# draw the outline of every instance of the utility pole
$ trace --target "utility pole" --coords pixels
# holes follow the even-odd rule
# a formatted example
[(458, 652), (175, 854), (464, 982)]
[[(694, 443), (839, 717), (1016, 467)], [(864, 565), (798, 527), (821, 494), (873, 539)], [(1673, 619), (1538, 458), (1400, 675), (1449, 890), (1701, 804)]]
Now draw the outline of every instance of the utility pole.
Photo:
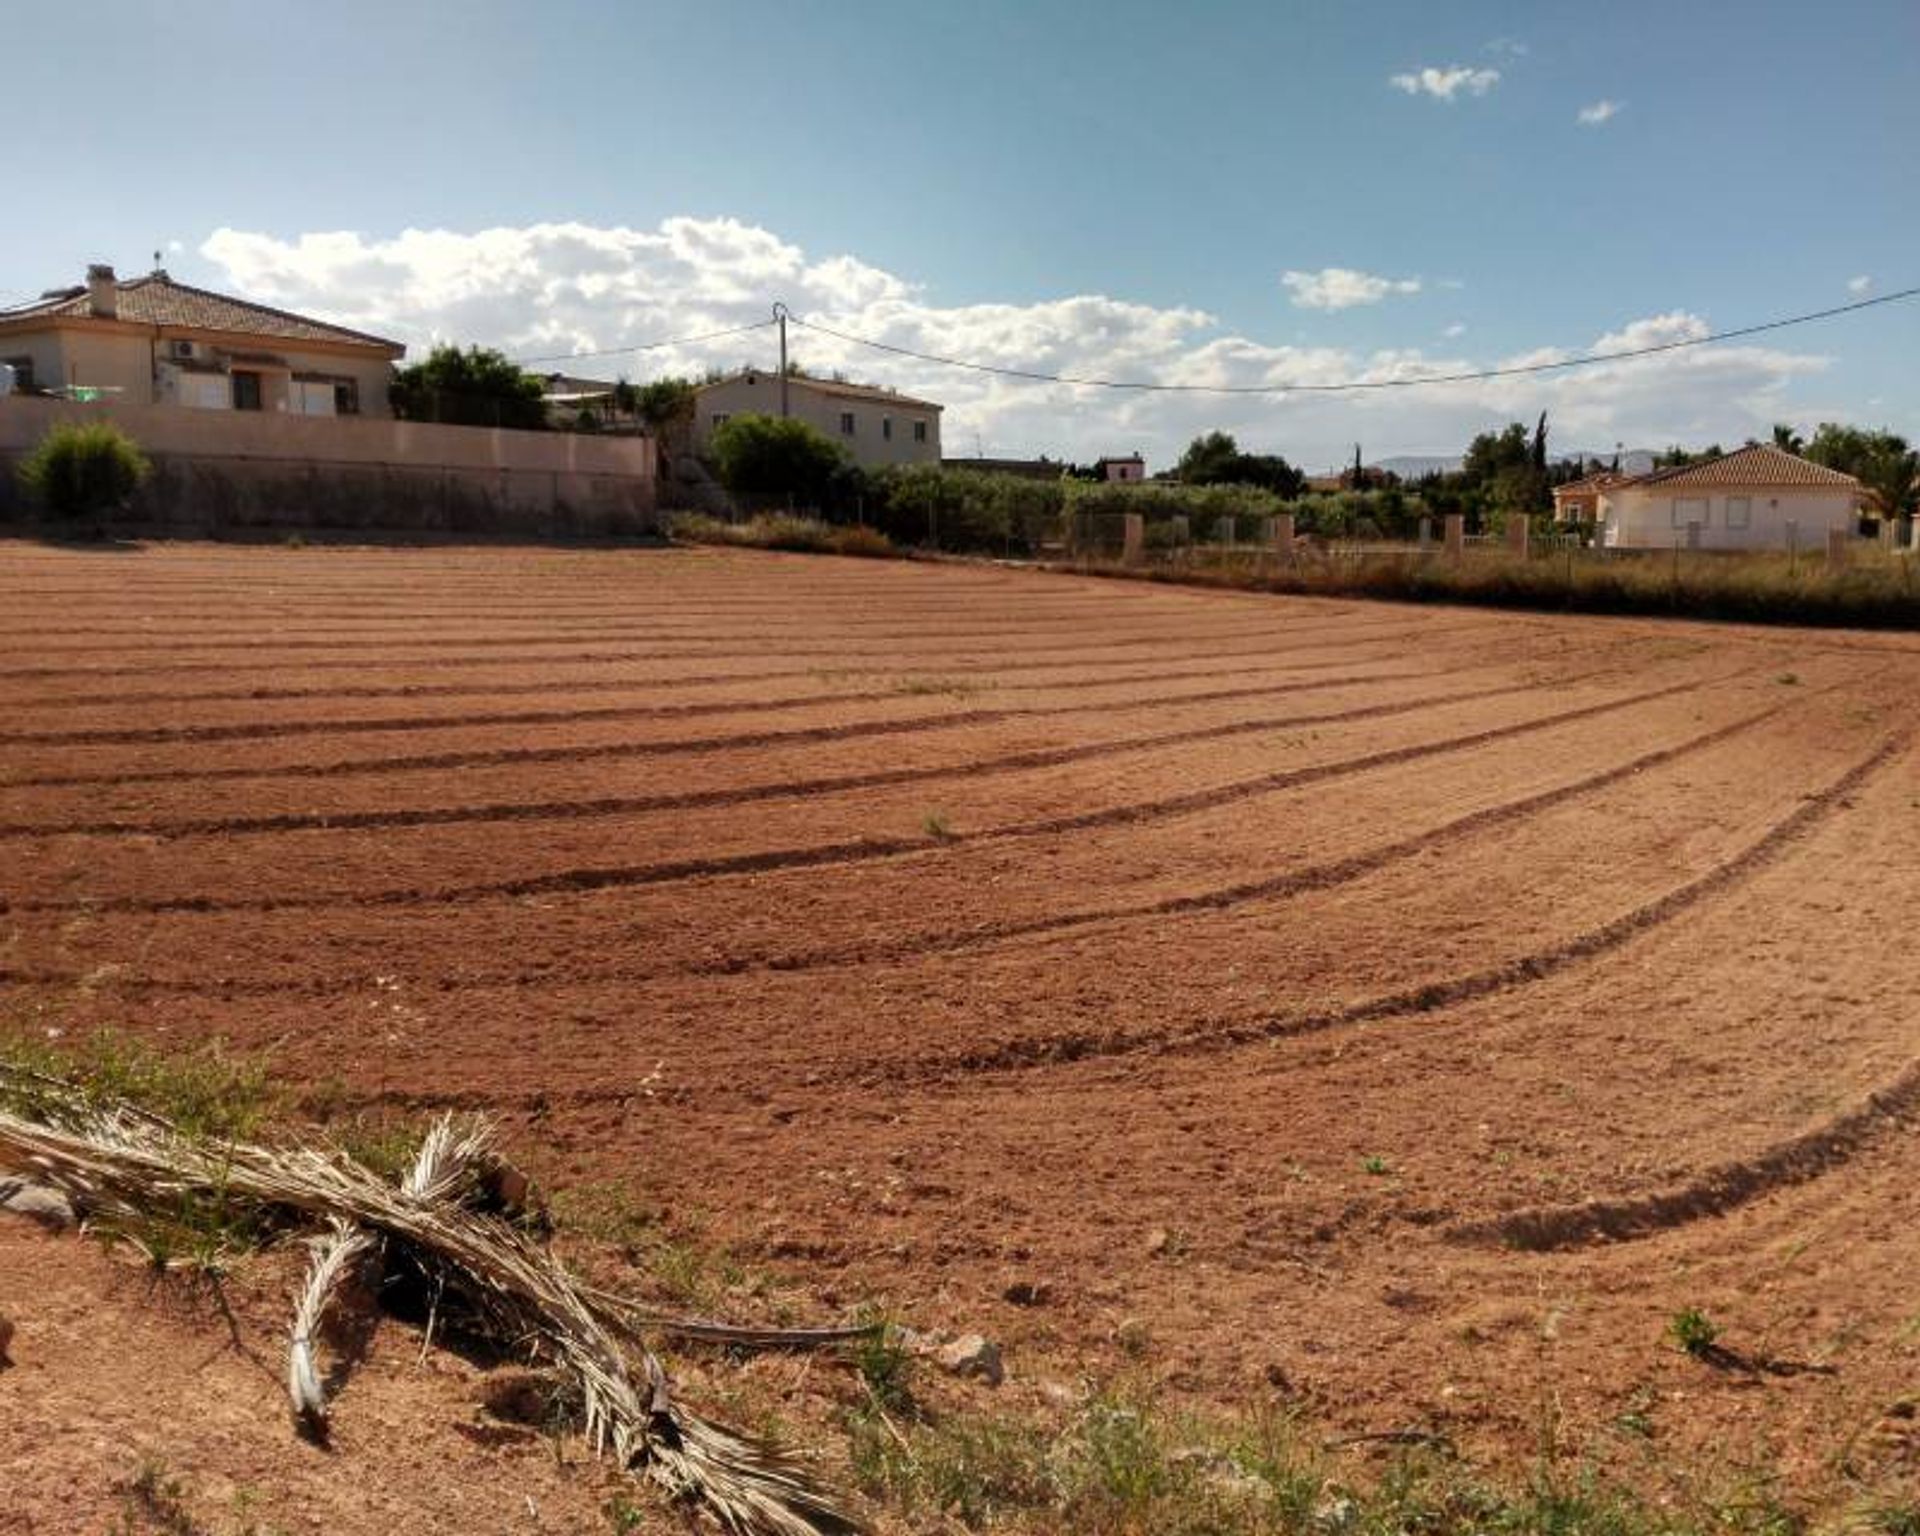
[(790, 416), (787, 327), (788, 312), (784, 303), (776, 302), (772, 308), (779, 330), (780, 413), (783, 420)]

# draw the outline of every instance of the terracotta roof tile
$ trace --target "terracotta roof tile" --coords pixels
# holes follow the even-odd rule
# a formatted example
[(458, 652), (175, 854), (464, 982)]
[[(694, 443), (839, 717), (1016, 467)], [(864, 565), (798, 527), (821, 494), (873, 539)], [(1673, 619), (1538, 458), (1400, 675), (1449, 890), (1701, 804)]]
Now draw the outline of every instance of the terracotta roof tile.
[(1694, 488), (1764, 486), (1803, 486), (1860, 489), (1860, 482), (1854, 477), (1812, 462), (1771, 445), (1753, 445), (1705, 462), (1656, 471), (1623, 483), (1634, 488), (1656, 485), (1678, 488)]
[[(810, 390), (835, 398), (864, 400), (874, 403), (937, 411), (945, 409), (942, 405), (876, 386), (858, 384), (806, 375), (794, 375), (791, 380), (791, 387)], [(778, 371), (746, 370), (716, 381), (715, 385), (730, 383), (745, 377), (764, 378), (778, 382)], [(715, 386), (701, 385), (702, 390)]]
[[(327, 342), (403, 350), (402, 343), (176, 282), (161, 272), (117, 283), (117, 318), (134, 323), (192, 328), (289, 341)], [(0, 326), (24, 320), (88, 318), (91, 312), (86, 287), (60, 291), (34, 303), (0, 312)]]

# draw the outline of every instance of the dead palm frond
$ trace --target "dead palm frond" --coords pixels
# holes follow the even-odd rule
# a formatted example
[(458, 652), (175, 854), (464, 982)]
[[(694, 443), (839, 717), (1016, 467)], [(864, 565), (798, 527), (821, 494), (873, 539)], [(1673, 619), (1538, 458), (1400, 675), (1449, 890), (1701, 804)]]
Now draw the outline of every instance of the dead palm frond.
[(586, 1434), (597, 1452), (650, 1477), (674, 1496), (698, 1500), (737, 1536), (813, 1536), (857, 1530), (857, 1524), (817, 1491), (791, 1459), (706, 1421), (673, 1401), (664, 1371), (633, 1325), (583, 1287), (545, 1250), (503, 1219), (471, 1210), (454, 1199), (492, 1147), (487, 1127), (442, 1120), (431, 1129), (409, 1174), (397, 1187), (339, 1152), (239, 1142), (210, 1146), (183, 1135), (158, 1118), (116, 1103), (68, 1104), (56, 1126), (0, 1110), (0, 1163), (61, 1190), (87, 1210), (131, 1220), (164, 1201), (212, 1194), (260, 1208), (290, 1226), (325, 1223), (296, 1315), (288, 1385), (297, 1412), (326, 1415), (311, 1343), (338, 1280), (377, 1244), (400, 1249), (437, 1284), (460, 1296), (501, 1340), (525, 1345), (551, 1360), (583, 1403)]

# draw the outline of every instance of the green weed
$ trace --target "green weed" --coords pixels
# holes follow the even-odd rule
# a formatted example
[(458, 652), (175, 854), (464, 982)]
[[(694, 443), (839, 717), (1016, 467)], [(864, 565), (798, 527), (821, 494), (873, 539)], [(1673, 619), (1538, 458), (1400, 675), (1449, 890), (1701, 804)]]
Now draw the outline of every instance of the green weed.
[(1720, 1336), (1720, 1329), (1704, 1312), (1690, 1306), (1677, 1312), (1669, 1319), (1667, 1334), (1682, 1351), (1696, 1358), (1705, 1357), (1712, 1349)]

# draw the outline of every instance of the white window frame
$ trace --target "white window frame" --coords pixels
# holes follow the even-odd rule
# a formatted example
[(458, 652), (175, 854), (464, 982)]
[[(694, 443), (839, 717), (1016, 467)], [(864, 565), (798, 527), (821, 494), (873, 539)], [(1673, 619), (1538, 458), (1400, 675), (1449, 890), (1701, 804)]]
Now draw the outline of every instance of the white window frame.
[(1725, 527), (1730, 530), (1745, 530), (1751, 528), (1751, 497), (1729, 497), (1725, 500)]
[[(1703, 529), (1710, 526), (1710, 498), (1677, 497), (1672, 501), (1671, 526), (1676, 529), (1683, 529), (1690, 523), (1697, 521)], [(1689, 509), (1698, 509), (1696, 515)]]

